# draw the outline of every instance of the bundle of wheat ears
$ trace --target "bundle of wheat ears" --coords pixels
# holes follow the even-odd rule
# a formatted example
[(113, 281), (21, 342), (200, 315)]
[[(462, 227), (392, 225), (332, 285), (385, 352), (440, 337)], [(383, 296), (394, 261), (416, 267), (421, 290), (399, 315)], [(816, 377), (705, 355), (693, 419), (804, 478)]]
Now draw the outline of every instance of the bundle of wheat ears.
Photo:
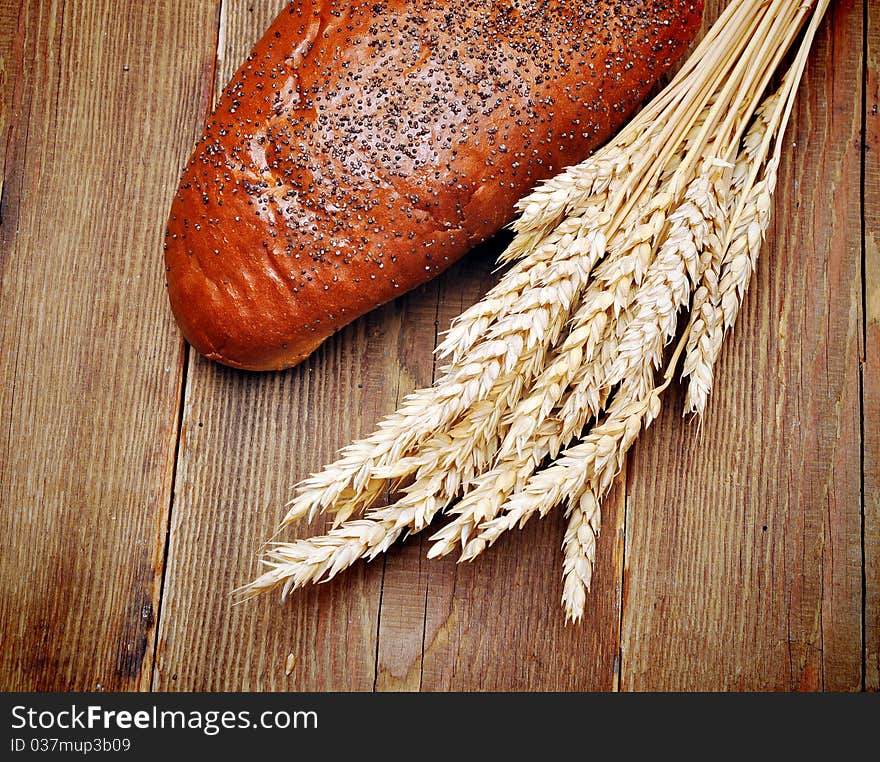
[[(284, 595), (305, 584), (330, 579), (360, 559), (373, 559), (401, 537), (424, 530), (441, 511), (451, 520), (433, 535), (429, 558), (459, 552), (462, 560), (473, 560), (505, 532), (558, 508), (566, 512), (567, 526), (562, 542), (563, 605), (567, 620), (579, 621), (584, 613), (600, 527), (600, 506), (636, 437), (659, 413), (662, 394), (683, 354), (682, 380), (687, 383), (686, 412), (703, 413), (723, 338), (734, 324), (768, 225), (783, 137), (812, 41), (830, 0), (733, 0), (668, 86), (611, 141), (589, 159), (550, 180), (520, 202), (513, 241), (502, 258), (510, 269), (482, 300), (456, 318), (437, 352), (448, 361), (432, 387), (416, 391), (368, 437), (343, 448), (337, 461), (300, 483), (282, 525), (323, 513), (333, 516), (334, 525), (327, 535), (272, 544), (264, 560), (269, 570), (239, 592), (246, 596), (280, 586)], [(799, 49), (774, 92), (767, 94), (778, 67), (799, 37)], [(689, 321), (676, 344), (681, 312), (689, 310)], [(389, 493), (399, 499), (376, 507)]]

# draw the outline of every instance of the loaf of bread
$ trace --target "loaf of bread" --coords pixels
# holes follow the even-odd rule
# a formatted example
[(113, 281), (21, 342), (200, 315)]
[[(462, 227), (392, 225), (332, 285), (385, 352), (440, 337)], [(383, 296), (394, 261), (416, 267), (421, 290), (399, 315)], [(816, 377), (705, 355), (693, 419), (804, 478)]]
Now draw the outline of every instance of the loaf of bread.
[(610, 136), (693, 38), (701, 20), (702, 0), (479, 0), (297, 0), (284, 9), (227, 86), (185, 170), (171, 210), (165, 248), (168, 292), (175, 317), (191, 346), (213, 360), (244, 369), (278, 369), (297, 364), (334, 332), (367, 311), (432, 278), (512, 219), (515, 202), (543, 179), (580, 160)]

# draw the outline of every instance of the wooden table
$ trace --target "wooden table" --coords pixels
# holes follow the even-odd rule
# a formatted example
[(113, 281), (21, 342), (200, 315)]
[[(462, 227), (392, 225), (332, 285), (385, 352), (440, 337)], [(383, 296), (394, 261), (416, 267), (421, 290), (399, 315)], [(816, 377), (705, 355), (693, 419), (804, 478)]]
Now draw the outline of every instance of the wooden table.
[(0, 689), (198, 690), (877, 689), (880, 684), (880, 350), (879, 5), (871, 0), (836, 0), (817, 41), (789, 134), (769, 239), (740, 323), (724, 349), (714, 395), (702, 424), (681, 418), (681, 393), (673, 388), (665, 412), (638, 444), (606, 507), (595, 582), (584, 624), (565, 627), (560, 611), (562, 517), (533, 522), (470, 565), (425, 561), (426, 542), (417, 538), (281, 605), (275, 596), (233, 608), (229, 590), (253, 577), (260, 545), (272, 533), (294, 481), (331, 458), (337, 448), (370, 429), (406, 392), (431, 381), (436, 333), (489, 286), (496, 246), (485, 246), (437, 280), (356, 322), (293, 371), (259, 375), (223, 369), (186, 350), (166, 304), (161, 257), (162, 227), (178, 174), (216, 94), (284, 0), (0, 0), (3, 110), (0, 342), (2, 449), (0, 496)]

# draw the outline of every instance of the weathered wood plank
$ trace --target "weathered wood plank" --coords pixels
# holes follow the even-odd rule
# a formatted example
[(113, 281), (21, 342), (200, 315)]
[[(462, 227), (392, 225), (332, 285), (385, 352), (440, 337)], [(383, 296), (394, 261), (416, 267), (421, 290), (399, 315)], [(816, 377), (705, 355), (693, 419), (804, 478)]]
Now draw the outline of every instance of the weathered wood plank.
[(2, 198), (2, 185), (5, 174), (4, 170), (8, 133), (13, 110), (14, 78), (17, 74), (13, 69), (13, 64), (15, 60), (14, 48), (19, 39), (18, 28), (22, 5), (21, 0), (0, 0), (0, 198)]
[(864, 509), (865, 619), (865, 687), (869, 690), (880, 691), (880, 428), (877, 423), (880, 419), (880, 173), (877, 168), (880, 163), (880, 7), (875, 3), (867, 1), (868, 16), (866, 62), (864, 182), (865, 322), (865, 341), (862, 371), (863, 387)]
[[(409, 659), (406, 687), (428, 690), (538, 690), (607, 689), (613, 685), (619, 615), (616, 564), (615, 522), (623, 517), (622, 504), (611, 499), (608, 506), (621, 505), (618, 517), (609, 507), (604, 547), (600, 551), (595, 586), (587, 619), (581, 627), (564, 626), (561, 605), (561, 541), (564, 523), (560, 517), (532, 523), (525, 530), (506, 537), (473, 564), (457, 565), (453, 557), (429, 563), (423, 559), (428, 546), (424, 541), (420, 557), (413, 560), (412, 577), (419, 571), (420, 594), (427, 602), (422, 637), (424, 652), (422, 660)], [(441, 298), (438, 322), (443, 330), (456, 315), (483, 295), (495, 280), (491, 274), (500, 246), (492, 241), (451, 269), (441, 282)]]
[[(193, 358), (187, 390), (155, 687), (219, 689), (244, 685), (251, 688), (418, 688), (421, 678), (421, 650), (425, 637), (427, 588), (437, 600), (453, 583), (454, 571), (429, 586), (422, 539), (412, 541), (371, 566), (358, 566), (333, 584), (299, 593), (287, 607), (267, 600), (228, 610), (227, 590), (254, 574), (253, 558), (271, 526), (264, 516), (276, 514), (290, 481), (325, 462), (340, 445), (365, 432), (413, 386), (430, 382), (437, 315), (437, 284), (432, 284), (363, 319), (334, 339), (303, 367), (271, 377), (234, 373)], [(271, 17), (276, 7), (254, 8), (241, 3), (223, 3), (219, 79), (226, 79)], [(530, 568), (532, 576), (545, 582), (550, 595), (534, 594), (543, 584), (520, 586), (538, 621), (550, 608), (554, 644), (564, 640), (558, 608), (560, 568), (546, 563), (546, 557), (555, 559), (561, 528), (544, 529), (553, 535)], [(438, 323), (443, 325), (487, 289), (497, 248), (459, 267), (445, 279), (445, 310)], [(530, 647), (522, 647), (496, 684), (514, 686), (518, 675), (532, 670), (535, 687), (558, 685), (561, 679), (528, 666)], [(489, 640), (507, 640), (503, 630), (513, 621), (492, 616), (484, 620), (475, 616)], [(608, 618), (615, 634), (607, 638), (605, 680), (610, 686), (616, 642), (616, 613)], [(559, 654), (573, 658), (584, 652), (583, 638), (572, 638), (569, 630), (568, 647), (559, 647)], [(488, 679), (475, 671), (462, 676), (456, 687), (475, 687)], [(288, 652), (298, 657), (296, 670), (288, 679), (283, 670)], [(428, 614), (429, 631), (438, 632), (440, 616)], [(564, 685), (585, 685), (584, 680), (564, 673)], [(206, 441), (217, 454), (206, 464)], [(606, 575), (614, 605), (614, 574)], [(274, 423), (264, 423), (265, 410), (272, 410)], [(521, 629), (520, 642), (527, 643), (531, 633)], [(450, 657), (468, 660), (452, 648)], [(474, 582), (459, 587), (465, 596)], [(311, 534), (318, 529), (302, 527), (300, 533)], [(241, 512), (239, 505), (259, 510)], [(519, 542), (533, 544), (525, 534)]]
[[(492, 282), (493, 247), (471, 255), (441, 279), (351, 325), (302, 367), (282, 374), (241, 374), (190, 357), (157, 663), (152, 662), (184, 355), (161, 289), (160, 237), (176, 174), (210, 104), (211, 80), (224, 81), (284, 2), (217, 1), (142, 6), (87, 0), (77, 3), (0, 1), (0, 150), (8, 160), (0, 164), (0, 406), (4, 419), (0, 488), (0, 533), (10, 541), (0, 559), (0, 687), (5, 689), (142, 688), (173, 689), (601, 689), (618, 687), (617, 652), (623, 648), (623, 689), (675, 688), (880, 688), (880, 442), (875, 424), (880, 414), (880, 188), (876, 171), (879, 25), (877, 5), (840, 1), (816, 52), (801, 99), (776, 204), (774, 229), (740, 325), (724, 353), (715, 395), (701, 430), (679, 419), (677, 398), (640, 445), (631, 464), (628, 515), (621, 488), (606, 502), (595, 584), (584, 625), (564, 628), (559, 607), (562, 521), (558, 515), (506, 538), (473, 565), (425, 561), (427, 543), (417, 537), (371, 565), (358, 565), (333, 583), (299, 593), (284, 607), (269, 598), (232, 609), (227, 592), (254, 575), (260, 543), (270, 534), (293, 481), (330, 458), (337, 447), (366, 431), (410, 389), (431, 380), (434, 330), (480, 296)], [(860, 269), (859, 128), (865, 117), (864, 274)], [(869, 12), (866, 114), (861, 109), (861, 8)], [(858, 358), (862, 358), (863, 472), (859, 473)], [(626, 603), (622, 644), (618, 639), (626, 522)]]
[[(378, 419), (395, 407), (401, 387), (411, 386), (423, 370), (409, 368), (408, 336), (402, 329), (408, 318), (406, 296), (350, 325), (299, 367), (280, 374), (247, 374), (226, 369), (191, 355), (169, 549), (169, 562), (154, 686), (158, 689), (371, 690), (376, 680), (376, 642), (384, 561), (354, 567), (335, 582), (296, 593), (285, 606), (272, 596), (231, 608), (230, 589), (251, 580), (258, 571), (256, 561), (262, 543), (271, 535), (290, 493), (290, 485), (331, 459), (338, 448), (371, 430)], [(218, 82), (225, 82), (285, 2), (279, 0), (258, 4), (224, 0), (221, 16)], [(286, 539), (318, 533), (322, 526), (301, 526), (283, 534)], [(289, 653), (297, 662), (290, 675), (285, 672)]]
[[(423, 537), (427, 532), (391, 549), (379, 563), (383, 564), (381, 605), (379, 615), (375, 689), (380, 690), (418, 690), (421, 671), (421, 655), (424, 633), (427, 575), (426, 547)], [(434, 349), (438, 327), (439, 282), (434, 280), (400, 299), (403, 318), (396, 351), (398, 367), (396, 403), (415, 388), (430, 385), (434, 375)]]
[(202, 98), (203, 72), (212, 54), (205, 2), (147, 4), (84, 0), (76, 2), (22, 2), (9, 69), (15, 90), (4, 175), (0, 260), (0, 406), (3, 413), (0, 520), (4, 549), (0, 557), (0, 649), (0, 685), (4, 690), (133, 689), (149, 686), (179, 406), (182, 348), (167, 308), (162, 282), (161, 245), (166, 199), (179, 164), (174, 147), (193, 138), (194, 105)]
[(776, 198), (772, 228), (738, 327), (729, 338), (717, 370), (716, 389), (702, 424), (681, 420), (681, 395), (669, 393), (665, 412), (635, 448), (630, 465), (622, 651), (623, 689), (859, 689), (861, 681), (861, 607), (859, 347), (861, 331), (860, 170), (862, 3), (849, 0), (835, 2), (817, 41), (790, 130)]

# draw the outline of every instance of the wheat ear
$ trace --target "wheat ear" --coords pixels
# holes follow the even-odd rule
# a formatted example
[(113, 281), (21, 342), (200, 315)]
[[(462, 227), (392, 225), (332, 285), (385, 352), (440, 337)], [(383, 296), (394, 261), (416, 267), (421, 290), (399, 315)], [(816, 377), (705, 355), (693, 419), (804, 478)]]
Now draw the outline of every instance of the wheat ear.
[[(828, 2), (821, 0), (808, 27), (796, 58), (787, 72), (778, 91), (764, 100), (756, 113), (754, 122), (744, 138), (734, 169), (733, 184), (736, 189), (733, 206), (728, 212), (735, 220), (728, 228), (723, 256), (714, 269), (715, 288), (707, 287), (692, 312), (690, 340), (682, 376), (688, 380), (684, 412), (703, 415), (712, 386), (714, 367), (720, 352), (724, 336), (733, 326), (738, 315), (769, 224), (783, 137), (790, 116), (795, 94), (806, 64), (806, 56)], [(775, 149), (769, 159), (770, 150), (775, 144)]]
[(300, 483), (282, 525), (287, 525), (305, 516), (311, 520), (319, 511), (354, 513), (367, 508), (373, 498), (390, 485), (386, 480), (375, 480), (374, 472), (389, 466), (411, 454), (421, 442), (449, 426), (472, 405), (487, 398), (499, 377), (517, 371), (522, 374), (524, 360), (553, 342), (563, 327), (586, 279), (592, 261), (604, 251), (605, 241), (592, 237), (574, 239), (570, 248), (547, 266), (540, 284), (524, 291), (517, 302), (517, 308), (493, 326), (486, 337), (467, 352), (460, 362), (449, 367), (433, 387), (418, 390), (406, 398), (399, 410), (381, 422), (373, 434), (342, 449), (336, 461)]
[[(553, 403), (559, 399), (560, 373), (564, 373), (566, 385), (573, 379), (572, 360), (584, 364), (584, 357), (579, 342), (573, 342), (577, 351), (570, 358), (565, 342), (558, 356), (559, 373), (551, 362), (549, 379), (543, 386), (539, 378), (536, 395), (526, 399), (519, 412), (525, 424), (518, 428), (513, 424), (501, 449), (498, 465), (477, 480), (475, 488), (453, 509), (456, 518), (433, 536), (429, 557), (433, 558), (451, 552), (459, 543), (463, 546), (462, 559), (472, 559), (487, 546), (485, 532), (478, 529), (482, 525), (498, 528), (503, 522), (493, 524), (499, 512), (513, 500), (547, 455), (554, 457), (564, 442), (564, 433), (577, 434), (589, 417), (588, 409), (569, 411), (579, 424), (573, 426), (557, 416), (548, 416), (554, 404), (542, 409), (548, 398), (547, 389), (552, 390)], [(686, 200), (671, 217), (671, 227), (655, 261), (650, 265), (644, 285), (635, 292), (635, 315), (618, 346), (619, 351), (607, 373), (590, 393), (580, 395), (582, 399), (595, 398), (635, 370), (635, 366), (646, 357), (657, 364), (666, 340), (674, 333), (675, 317), (689, 294), (688, 272), (692, 280), (698, 277), (698, 249), (702, 247), (707, 227), (705, 215), (715, 213), (715, 201), (707, 195), (702, 179), (686, 192)], [(634, 248), (656, 238), (659, 231), (652, 228), (636, 238)], [(609, 296), (602, 304), (609, 308), (614, 302)], [(658, 325), (657, 340), (651, 335), (651, 328)], [(580, 337), (577, 326), (570, 336)], [(591, 352), (586, 364), (594, 360)]]
[[(491, 469), (476, 479), (473, 487), (452, 510), (455, 519), (433, 535), (429, 558), (433, 558), (453, 551), (459, 543), (465, 545), (479, 523), (495, 516), (509, 494), (520, 486), (537, 468), (547, 455), (553, 457), (580, 432), (591, 416), (597, 415), (604, 399), (603, 390), (590, 382), (599, 375), (591, 371), (599, 360), (597, 356), (610, 340), (609, 327), (612, 320), (628, 307), (633, 294), (649, 266), (655, 238), (659, 235), (664, 217), (655, 205), (664, 203), (662, 195), (652, 196), (642, 217), (649, 222), (635, 220), (629, 232), (620, 236), (627, 241), (602, 262), (573, 319), (571, 329), (529, 392), (509, 416), (509, 427)], [(552, 412), (564, 405), (564, 414)]]
[(590, 589), (596, 550), (596, 542), (600, 532), (601, 521), (600, 502), (592, 490), (585, 490), (573, 508), (568, 518), (562, 546), (564, 559), (563, 568), (563, 589), (562, 602), (567, 621), (575, 623), (580, 621), (585, 610), (587, 595)]

